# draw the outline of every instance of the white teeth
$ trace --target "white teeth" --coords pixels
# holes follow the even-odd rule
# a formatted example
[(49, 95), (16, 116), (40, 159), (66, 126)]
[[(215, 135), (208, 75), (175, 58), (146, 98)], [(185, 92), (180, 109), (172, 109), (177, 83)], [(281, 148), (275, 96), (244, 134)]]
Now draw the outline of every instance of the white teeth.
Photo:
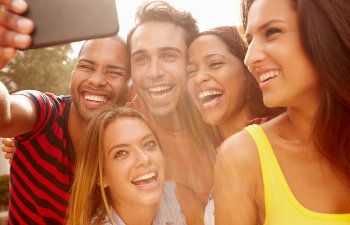
[(224, 92), (220, 91), (213, 90), (209, 91), (204, 91), (200, 93), (199, 92), (198, 98), (201, 99), (205, 98), (205, 97), (213, 95), (221, 94)]
[(206, 107), (216, 102), (216, 99), (214, 99), (208, 102), (206, 102), (202, 104), (204, 108), (205, 107)]
[(266, 73), (260, 75), (260, 82), (263, 82), (270, 78), (276, 77), (277, 76), (281, 74), (281, 72), (279, 71), (270, 71)]
[(89, 100), (99, 102), (105, 102), (106, 100), (106, 98), (102, 96), (92, 95), (87, 95), (87, 94), (83, 97), (87, 100)]
[(165, 91), (170, 89), (170, 86), (161, 86), (157, 87), (149, 88), (149, 91), (152, 92), (156, 92)]
[(153, 172), (152, 173), (146, 174), (136, 178), (133, 180), (132, 181), (132, 182), (136, 182), (141, 180), (145, 180), (155, 176), (157, 175)]

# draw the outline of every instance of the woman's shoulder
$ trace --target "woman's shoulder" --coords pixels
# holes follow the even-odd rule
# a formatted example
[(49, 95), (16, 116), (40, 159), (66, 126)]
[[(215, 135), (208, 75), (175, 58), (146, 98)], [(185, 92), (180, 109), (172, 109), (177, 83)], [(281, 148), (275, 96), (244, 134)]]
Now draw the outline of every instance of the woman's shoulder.
[(253, 159), (258, 157), (256, 145), (252, 137), (251, 136), (246, 130), (243, 130), (233, 135), (228, 138), (223, 142), (218, 150), (217, 157), (218, 159), (223, 158), (243, 165), (245, 162), (253, 160)]

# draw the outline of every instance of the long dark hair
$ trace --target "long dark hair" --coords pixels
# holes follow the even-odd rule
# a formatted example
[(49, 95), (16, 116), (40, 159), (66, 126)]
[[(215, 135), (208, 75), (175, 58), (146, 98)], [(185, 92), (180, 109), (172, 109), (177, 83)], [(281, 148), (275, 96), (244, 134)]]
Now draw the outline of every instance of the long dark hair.
[[(313, 139), (316, 146), (339, 170), (343, 171), (350, 181), (350, 78), (350, 3), (346, 0), (288, 0), (297, 12), (301, 41), (306, 53), (314, 67), (317, 71), (323, 87), (321, 103), (315, 117), (313, 131)], [(247, 17), (249, 9), (254, 0), (242, 0), (242, 18), (243, 26), (247, 27)]]

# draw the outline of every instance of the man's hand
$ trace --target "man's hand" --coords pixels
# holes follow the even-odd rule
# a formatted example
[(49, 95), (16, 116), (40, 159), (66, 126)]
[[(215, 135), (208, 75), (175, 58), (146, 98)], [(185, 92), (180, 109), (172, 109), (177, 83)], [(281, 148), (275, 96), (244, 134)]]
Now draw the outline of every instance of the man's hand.
[(23, 0), (0, 0), (0, 69), (6, 66), (10, 59), (15, 57), (18, 49), (23, 49), (28, 48), (31, 42), (31, 38), (29, 34), (33, 31), (34, 27), (34, 23), (30, 20), (20, 15), (26, 11), (28, 7), (27, 3)]
[(4, 158), (9, 160), (9, 163), (11, 163), (12, 157), (14, 153), (15, 149), (14, 140), (13, 138), (2, 138), (2, 143), (3, 145), (1, 150), (5, 153)]

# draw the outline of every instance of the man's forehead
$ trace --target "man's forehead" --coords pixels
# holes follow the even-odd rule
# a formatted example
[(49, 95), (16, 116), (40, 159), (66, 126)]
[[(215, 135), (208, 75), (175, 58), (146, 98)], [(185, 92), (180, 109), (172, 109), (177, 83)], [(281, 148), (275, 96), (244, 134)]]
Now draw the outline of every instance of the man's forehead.
[(82, 59), (83, 58), (89, 58), (98, 60), (117, 59), (125, 60), (128, 56), (128, 51), (126, 45), (117, 41), (111, 39), (109, 40), (104, 40), (92, 41), (86, 42), (83, 46), (79, 55), (78, 60)]
[(80, 54), (79, 56), (85, 54), (105, 54), (116, 53), (115, 50), (117, 50), (117, 53), (122, 54), (127, 54), (127, 49), (126, 45), (118, 41), (114, 40), (110, 38), (105, 38), (103, 39), (89, 40), (85, 42), (81, 49)]
[(174, 47), (184, 51), (187, 49), (184, 29), (181, 27), (169, 22), (159, 22), (152, 21), (144, 23), (137, 28), (132, 36), (131, 41), (131, 52), (142, 50), (146, 50), (151, 48), (154, 49), (161, 49)]

